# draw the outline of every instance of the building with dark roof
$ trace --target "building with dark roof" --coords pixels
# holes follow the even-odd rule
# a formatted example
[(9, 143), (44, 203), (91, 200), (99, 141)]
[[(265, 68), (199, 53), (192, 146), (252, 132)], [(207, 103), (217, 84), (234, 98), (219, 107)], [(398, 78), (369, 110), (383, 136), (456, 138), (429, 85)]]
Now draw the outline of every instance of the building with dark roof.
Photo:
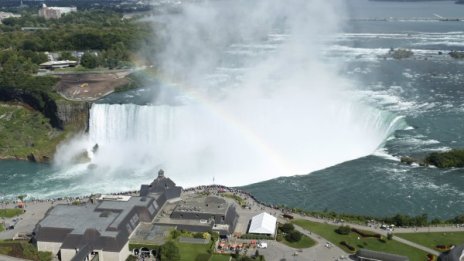
[(438, 261), (464, 261), (464, 243), (463, 245), (455, 246), (453, 248), (446, 252), (441, 254), (438, 259)]
[(167, 210), (168, 217), (157, 220), (157, 223), (165, 225), (175, 225), (178, 230), (186, 230), (194, 232), (201, 232), (216, 231), (223, 235), (228, 235), (234, 232), (239, 217), (234, 204), (228, 202), (222, 198), (214, 196), (203, 197), (190, 198), (177, 202), (174, 207), (171, 207), (171, 210)]
[(180, 196), (182, 191), (182, 187), (176, 185), (171, 179), (164, 176), (164, 171), (161, 169), (158, 173), (158, 178), (154, 180), (151, 184), (146, 185), (142, 185), (140, 191), (140, 196), (159, 195), (163, 195), (168, 202), (174, 202), (180, 200)]
[(128, 246), (129, 237), (141, 222), (151, 222), (165, 203), (169, 200), (180, 198), (182, 188), (177, 186), (161, 172), (151, 185), (142, 185), (142, 188), (149, 188), (136, 197), (124, 196), (102, 196), (93, 203), (76, 206), (72, 205), (58, 205), (48, 211), (46, 215), (37, 225), (35, 229), (35, 238), (39, 251), (49, 251), (64, 261), (71, 260), (76, 261), (89, 260), (94, 256), (98, 255), (98, 259), (103, 261), (110, 260), (125, 260), (130, 254)]
[(356, 254), (357, 260), (362, 261), (409, 261), (408, 257), (392, 254), (364, 249), (360, 249)]

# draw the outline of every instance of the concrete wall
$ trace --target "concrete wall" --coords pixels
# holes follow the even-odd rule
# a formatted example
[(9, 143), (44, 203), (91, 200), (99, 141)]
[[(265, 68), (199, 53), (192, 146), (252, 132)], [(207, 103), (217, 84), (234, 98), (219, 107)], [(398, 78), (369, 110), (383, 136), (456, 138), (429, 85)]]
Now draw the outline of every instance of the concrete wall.
[(62, 244), (61, 242), (50, 242), (38, 241), (37, 243), (38, 251), (45, 251), (52, 252), (52, 256), (55, 256), (59, 251)]
[(61, 261), (70, 261), (76, 254), (76, 250), (74, 249), (61, 249)]
[(123, 247), (120, 252), (111, 252), (105, 251), (99, 252), (100, 261), (125, 261), (127, 258), (131, 253), (129, 250), (129, 245), (128, 247), (129, 242), (127, 242)]

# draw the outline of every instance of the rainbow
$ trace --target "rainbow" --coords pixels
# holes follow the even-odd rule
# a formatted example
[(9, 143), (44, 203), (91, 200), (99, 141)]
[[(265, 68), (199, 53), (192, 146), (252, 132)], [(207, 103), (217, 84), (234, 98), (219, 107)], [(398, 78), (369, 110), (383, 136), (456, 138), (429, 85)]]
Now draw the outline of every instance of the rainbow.
[(199, 92), (192, 86), (154, 70), (142, 70), (148, 76), (156, 79), (165, 87), (192, 98), (193, 100), (207, 109), (206, 111), (212, 115), (216, 119), (230, 127), (234, 130), (250, 144), (269, 158), (269, 160), (273, 162), (273, 165), (278, 167), (277, 172), (283, 174), (288, 173), (293, 169), (291, 163), (287, 161), (285, 157), (258, 133), (241, 121), (240, 119), (226, 111), (200, 92)]

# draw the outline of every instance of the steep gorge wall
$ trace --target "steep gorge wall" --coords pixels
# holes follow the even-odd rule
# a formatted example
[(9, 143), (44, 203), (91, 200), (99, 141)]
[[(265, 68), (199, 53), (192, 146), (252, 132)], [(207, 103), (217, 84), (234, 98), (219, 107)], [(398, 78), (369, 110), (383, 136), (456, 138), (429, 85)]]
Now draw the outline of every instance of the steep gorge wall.
[(92, 104), (85, 102), (76, 102), (61, 100), (56, 103), (57, 107), (56, 114), (59, 120), (63, 126), (67, 126), (71, 125), (78, 130), (86, 130), (86, 132), (88, 128), (89, 116), (89, 111)]
[(23, 103), (42, 113), (45, 117), (49, 119), (52, 127), (60, 130), (64, 130), (68, 124), (79, 125), (80, 129), (87, 129), (90, 105), (85, 102), (76, 102), (64, 100), (57, 100), (51, 97), (45, 92), (36, 92), (14, 88), (0, 88), (0, 101), (6, 102), (15, 101)]
[(86, 102), (78, 102), (65, 100), (53, 93), (50, 94), (42, 91), (32, 91), (15, 88), (0, 88), (0, 102), (18, 102), (29, 108), (41, 113), (49, 122), (53, 130), (46, 133), (37, 130), (35, 135), (31, 134), (37, 126), (35, 125), (39, 118), (30, 123), (30, 119), (16, 118), (16, 122), (24, 120), (26, 121), (19, 124), (26, 127), (16, 130), (12, 128), (7, 128), (5, 135), (15, 137), (15, 132), (19, 131), (18, 138), (7, 139), (3, 145), (10, 149), (4, 151), (0, 153), (0, 158), (7, 159), (16, 159), (27, 160), (35, 162), (47, 162), (51, 160), (59, 143), (67, 139), (77, 132), (87, 131), (88, 128), (90, 104)]

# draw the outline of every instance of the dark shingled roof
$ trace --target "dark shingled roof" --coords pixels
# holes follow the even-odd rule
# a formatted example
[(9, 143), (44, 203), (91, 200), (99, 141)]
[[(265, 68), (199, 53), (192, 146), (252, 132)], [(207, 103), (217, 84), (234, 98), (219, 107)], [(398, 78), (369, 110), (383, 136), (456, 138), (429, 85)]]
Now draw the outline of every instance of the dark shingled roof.
[(82, 256), (96, 249), (100, 249), (106, 251), (120, 251), (127, 242), (130, 234), (137, 226), (141, 222), (151, 222), (166, 201), (170, 199), (180, 197), (182, 187), (176, 187), (174, 182), (168, 178), (164, 177), (164, 173), (161, 173), (150, 185), (142, 185), (140, 197), (130, 197), (127, 201), (111, 200), (105, 200), (99, 201), (95, 204), (87, 204), (79, 206), (67, 205), (58, 205), (48, 211), (46, 215), (37, 225), (35, 229), (37, 241), (50, 242), (62, 242), (61, 248), (66, 249), (79, 249), (79, 251), (73, 260)]
[(160, 170), (157, 178), (149, 185), (145, 184), (141, 185), (140, 192), (140, 197), (144, 197), (156, 194), (164, 194), (166, 200), (168, 200), (180, 197), (182, 191), (182, 187), (176, 185), (171, 179), (164, 176), (164, 171)]
[(357, 257), (370, 258), (368, 259), (387, 261), (409, 261), (409, 258), (404, 256), (397, 255), (381, 252), (374, 251), (365, 249), (360, 249), (356, 254)]
[(464, 249), (464, 244), (462, 245), (456, 246), (452, 249), (446, 253), (443, 253), (439, 256), (438, 261), (460, 261), (460, 257), (463, 253)]

